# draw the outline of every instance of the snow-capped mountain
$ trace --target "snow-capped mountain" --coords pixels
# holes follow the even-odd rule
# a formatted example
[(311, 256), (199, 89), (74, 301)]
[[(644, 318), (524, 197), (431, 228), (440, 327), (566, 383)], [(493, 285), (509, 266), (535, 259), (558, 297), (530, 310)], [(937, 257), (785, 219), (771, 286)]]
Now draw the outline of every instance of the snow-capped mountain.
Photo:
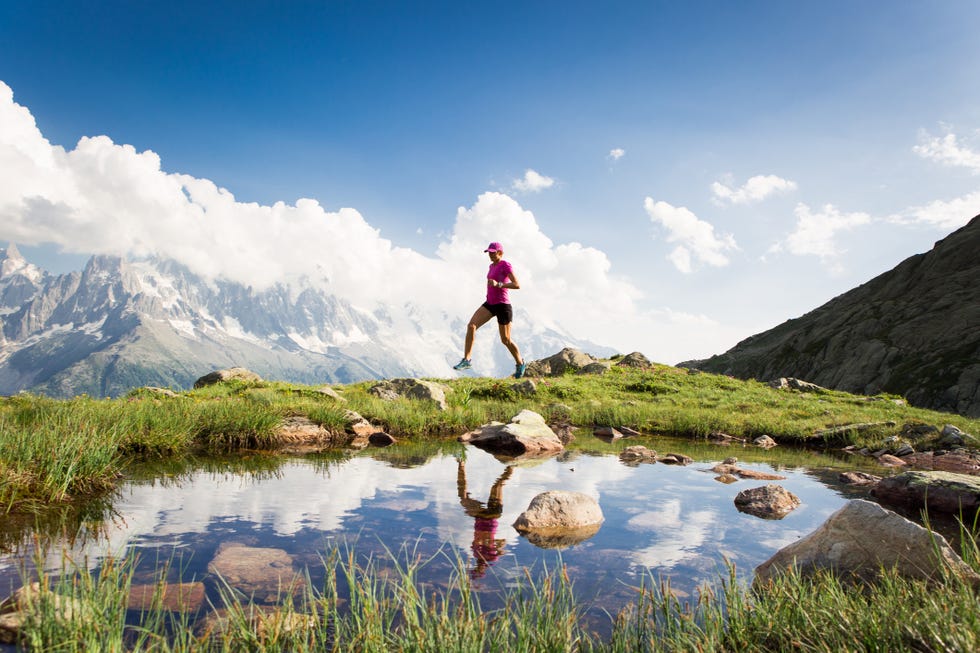
[[(26, 390), (61, 397), (85, 393), (95, 396), (116, 396), (142, 384), (184, 388), (212, 369), (242, 365), (269, 379), (303, 383), (346, 382), (398, 376), (449, 377), (460, 353), (466, 316), (451, 315), (414, 305), (361, 308), (321, 290), (280, 285), (260, 291), (232, 282), (202, 279), (175, 262), (155, 260), (130, 261), (106, 256), (92, 257), (82, 271), (54, 276), (29, 263), (13, 245), (0, 252), (0, 395)], [(547, 356), (569, 345), (603, 356), (613, 351), (534, 324), (518, 310), (521, 337), (514, 330), (526, 360)], [(497, 340), (496, 329), (489, 325), (479, 333), (475, 360), (478, 373), (502, 377), (512, 370), (512, 360)]]

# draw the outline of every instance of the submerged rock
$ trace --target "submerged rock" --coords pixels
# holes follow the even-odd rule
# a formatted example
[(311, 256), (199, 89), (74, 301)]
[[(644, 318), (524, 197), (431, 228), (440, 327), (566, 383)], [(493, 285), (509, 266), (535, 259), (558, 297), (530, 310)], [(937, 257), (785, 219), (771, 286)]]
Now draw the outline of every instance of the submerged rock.
[(175, 612), (196, 613), (204, 603), (206, 591), (203, 582), (199, 582), (134, 585), (130, 587), (128, 599), (128, 610), (149, 610), (157, 605), (168, 611)]
[(208, 566), (208, 571), (218, 575), (230, 586), (262, 603), (269, 603), (277, 601), (284, 595), (292, 594), (303, 585), (301, 577), (294, 568), (293, 557), (282, 549), (253, 547), (238, 543), (223, 543)]
[(931, 580), (940, 579), (945, 571), (951, 571), (977, 585), (980, 578), (953, 550), (942, 536), (930, 531), (875, 503), (863, 500), (852, 500), (828, 518), (826, 522), (807, 536), (785, 547), (755, 569), (754, 585), (758, 586), (794, 566), (804, 575), (810, 575), (819, 570), (831, 570), (843, 575), (868, 580), (876, 579), (882, 568), (897, 570), (901, 575), (916, 579)]

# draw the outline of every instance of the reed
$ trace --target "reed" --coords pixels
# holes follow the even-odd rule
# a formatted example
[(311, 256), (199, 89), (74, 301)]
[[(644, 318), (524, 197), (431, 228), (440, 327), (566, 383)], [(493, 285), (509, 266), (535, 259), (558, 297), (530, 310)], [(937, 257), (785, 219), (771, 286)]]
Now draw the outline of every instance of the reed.
[[(305, 575), (300, 592), (284, 591), (276, 606), (257, 605), (222, 583), (218, 611), (202, 623), (193, 624), (189, 612), (167, 612), (163, 603), (166, 571), (161, 571), (151, 604), (138, 611), (127, 610), (135, 559), (105, 560), (97, 574), (66, 559), (57, 579), (42, 572), (37, 587), (26, 602), (22, 640), (28, 650), (63, 651), (262, 652), (365, 651), (561, 652), (694, 651), (972, 651), (980, 648), (980, 618), (977, 587), (953, 575), (933, 583), (903, 579), (886, 570), (875, 584), (858, 584), (824, 572), (808, 578), (791, 571), (757, 590), (738, 582), (733, 564), (713, 586), (704, 586), (693, 604), (676, 598), (668, 583), (647, 577), (636, 590), (636, 600), (610, 619), (608, 634), (602, 637), (585, 627), (583, 606), (564, 567), (526, 576), (504, 592), (501, 608), (485, 611), (471, 585), (462, 560), (452, 558), (446, 585), (436, 590), (420, 582), (418, 572), (436, 558), (422, 559), (412, 550), (361, 560), (352, 549), (326, 551), (321, 559), (328, 572), (322, 586), (314, 587)], [(976, 536), (964, 527), (964, 544), (977, 551)], [(977, 558), (966, 556), (976, 569)]]

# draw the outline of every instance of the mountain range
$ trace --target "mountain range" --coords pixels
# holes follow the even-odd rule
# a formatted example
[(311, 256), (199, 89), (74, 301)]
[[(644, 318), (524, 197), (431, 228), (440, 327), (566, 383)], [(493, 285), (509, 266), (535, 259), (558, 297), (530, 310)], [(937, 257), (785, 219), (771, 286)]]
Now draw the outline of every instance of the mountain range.
[(728, 351), (705, 360), (684, 362), (682, 366), (744, 378), (770, 380), (781, 377), (795, 377), (830, 388), (870, 395), (886, 392), (904, 396), (912, 405), (980, 417), (980, 215), (936, 244), (931, 251), (908, 258), (893, 269), (803, 315), (744, 340)]
[[(28, 262), (13, 244), (0, 253), (0, 395), (28, 391), (61, 398), (82, 394), (115, 397), (135, 387), (150, 385), (183, 389), (211, 370), (244, 365), (264, 378), (301, 383), (344, 383), (401, 376), (450, 376), (461, 351), (466, 319), (410, 305), (358, 307), (321, 289), (280, 285), (258, 291), (238, 283), (201, 278), (171, 260), (130, 260), (106, 256), (93, 256), (81, 271), (53, 275)], [(520, 342), (525, 358), (543, 357), (568, 346), (605, 356), (614, 351), (534, 323), (529, 316), (518, 310), (524, 336)], [(481, 333), (477, 360), (479, 373), (503, 376), (513, 370), (513, 360), (496, 341), (496, 332)]]

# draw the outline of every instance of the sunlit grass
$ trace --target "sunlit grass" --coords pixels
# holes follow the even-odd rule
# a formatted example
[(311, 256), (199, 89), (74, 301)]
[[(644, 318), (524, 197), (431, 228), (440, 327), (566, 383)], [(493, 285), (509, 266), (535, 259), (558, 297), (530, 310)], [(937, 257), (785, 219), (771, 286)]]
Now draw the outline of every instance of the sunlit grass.
[[(754, 590), (738, 580), (734, 566), (691, 599), (678, 599), (667, 583), (643, 576), (634, 600), (609, 619), (602, 635), (588, 628), (584, 615), (587, 607), (577, 596), (566, 567), (527, 572), (504, 590), (497, 608), (485, 609), (470, 583), (464, 563), (443, 550), (426, 559), (410, 548), (378, 558), (361, 558), (351, 549), (330, 548), (321, 557), (326, 573), (321, 585), (313, 586), (308, 573), (297, 576), (300, 591), (282, 591), (275, 605), (256, 605), (218, 578), (218, 594), (203, 606), (221, 608), (210, 617), (188, 610), (168, 611), (163, 602), (168, 565), (161, 565), (151, 600), (139, 610), (127, 610), (136, 560), (104, 560), (97, 573), (66, 559), (59, 575), (41, 573), (37, 587), (20, 606), (23, 612), (22, 642), (29, 651), (295, 651), (470, 651), (476, 652), (537, 651), (629, 652), (636, 651), (972, 651), (980, 648), (980, 616), (977, 586), (951, 574), (937, 582), (907, 580), (886, 569), (875, 584), (860, 583), (825, 572), (805, 577), (793, 570)], [(438, 559), (448, 562), (445, 581), (437, 587), (420, 581), (422, 568)], [(965, 527), (963, 548), (977, 550), (976, 539)], [(967, 556), (968, 562), (979, 571), (976, 556)]]

